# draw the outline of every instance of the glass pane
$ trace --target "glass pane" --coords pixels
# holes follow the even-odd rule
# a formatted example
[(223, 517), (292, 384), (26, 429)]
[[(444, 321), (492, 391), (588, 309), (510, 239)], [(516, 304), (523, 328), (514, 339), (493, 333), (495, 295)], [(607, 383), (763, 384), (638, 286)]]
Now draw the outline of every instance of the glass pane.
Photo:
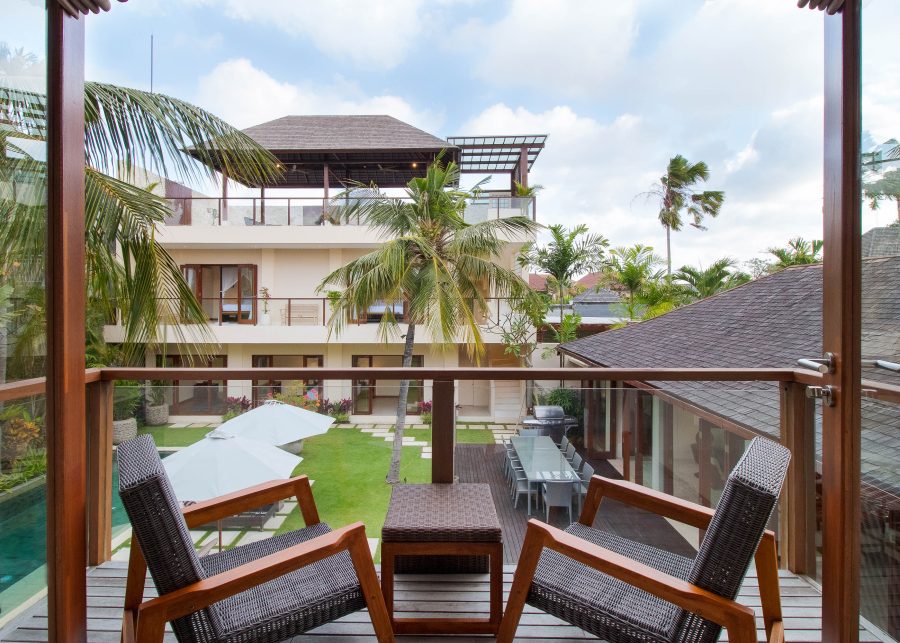
[(245, 266), (239, 268), (240, 278), (239, 288), (240, 294), (240, 321), (253, 321), (254, 317), (254, 305), (256, 297), (255, 278), (255, 269), (252, 267)]
[(862, 359), (861, 446), (860, 616), (895, 640), (900, 638), (900, 471), (900, 405), (879, 398), (878, 387), (900, 385), (900, 372), (890, 369), (900, 363), (900, 199), (900, 54), (897, 49), (896, 26), (900, 14), (896, 1), (873, 0), (863, 4), (862, 61), (862, 232), (862, 286), (861, 353)]
[(239, 321), (239, 301), (238, 278), (238, 268), (235, 266), (223, 266), (221, 269), (221, 321), (226, 322), (235, 322)]
[[(45, 375), (44, 322), (45, 299), (44, 276), (46, 213), (46, 24), (45, 3), (22, 0), (4, 1), (0, 23), (0, 215), (3, 243), (0, 253), (0, 383)], [(36, 396), (0, 403), (0, 631), (18, 608), (46, 587), (46, 450), (43, 396)], [(28, 229), (37, 232), (31, 235), (20, 234)]]

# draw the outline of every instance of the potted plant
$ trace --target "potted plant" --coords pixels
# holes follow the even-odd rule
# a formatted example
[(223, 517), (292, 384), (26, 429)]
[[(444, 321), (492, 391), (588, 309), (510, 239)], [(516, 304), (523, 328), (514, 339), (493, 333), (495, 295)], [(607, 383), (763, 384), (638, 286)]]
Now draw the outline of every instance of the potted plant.
[(113, 443), (118, 444), (137, 436), (137, 423), (136, 414), (140, 404), (142, 393), (137, 382), (131, 381), (119, 381), (115, 387), (113, 405)]
[(167, 423), (169, 418), (169, 406), (165, 398), (165, 383), (158, 380), (154, 380), (150, 384), (147, 390), (145, 410), (145, 420), (148, 426), (159, 426)]
[(418, 410), (422, 424), (431, 425), (432, 421), (432, 415), (433, 405), (432, 401), (423, 401), (418, 403)]
[(341, 296), (341, 292), (336, 290), (330, 290), (326, 292), (326, 298), (328, 299), (331, 309), (333, 310), (337, 307), (337, 303)]
[(269, 305), (271, 297), (269, 289), (266, 286), (261, 287), (259, 292), (262, 305), (262, 312), (260, 316), (259, 323), (263, 325), (270, 325), (269, 309)]

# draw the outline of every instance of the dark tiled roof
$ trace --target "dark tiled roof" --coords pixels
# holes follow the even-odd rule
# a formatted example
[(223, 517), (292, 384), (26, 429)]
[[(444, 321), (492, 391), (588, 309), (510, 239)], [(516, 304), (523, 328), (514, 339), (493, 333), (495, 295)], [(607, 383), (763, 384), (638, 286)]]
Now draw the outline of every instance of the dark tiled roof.
[[(786, 269), (650, 320), (562, 344), (561, 349), (589, 363), (613, 367), (795, 367), (797, 358), (821, 356), (822, 274), (821, 264)], [(684, 383), (653, 382), (655, 386), (751, 429), (777, 437), (779, 432), (779, 398), (777, 384), (764, 382), (744, 383), (712, 382)], [(900, 362), (900, 256), (865, 259), (862, 272), (863, 356)], [(866, 399), (863, 404), (863, 474), (867, 483), (900, 496), (900, 471), (895, 463), (900, 460), (900, 410), (897, 406)], [(863, 378), (897, 383), (897, 375), (881, 369), (864, 368)]]
[(900, 225), (894, 225), (882, 227), (872, 229), (863, 234), (861, 238), (863, 257), (879, 257), (900, 255)]
[(451, 146), (448, 142), (390, 116), (384, 115), (330, 115), (326, 116), (287, 116), (242, 130), (266, 149), (275, 151), (298, 150), (306, 151), (327, 150), (349, 151), (354, 150), (387, 150), (398, 149), (438, 151)]

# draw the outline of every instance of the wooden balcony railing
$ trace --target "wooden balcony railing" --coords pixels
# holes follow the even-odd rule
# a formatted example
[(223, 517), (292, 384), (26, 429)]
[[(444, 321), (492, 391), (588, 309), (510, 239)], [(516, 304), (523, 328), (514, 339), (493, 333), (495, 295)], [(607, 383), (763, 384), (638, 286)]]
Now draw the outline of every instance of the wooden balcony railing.
[[(416, 368), (416, 378), (432, 381), (433, 420), (432, 431), (432, 482), (437, 483), (454, 482), (455, 383), (459, 380), (541, 380), (593, 382), (618, 382), (625, 386), (646, 388), (648, 382), (778, 382), (781, 400), (780, 439), (794, 454), (780, 507), (781, 564), (797, 573), (813, 573), (815, 563), (815, 455), (813, 409), (805, 388), (820, 384), (822, 376), (810, 371), (770, 368), (665, 368), (661, 369), (577, 368), (530, 369), (512, 368)], [(236, 380), (314, 380), (325, 381), (363, 379), (398, 380), (408, 377), (408, 372), (397, 368), (162, 368), (111, 367), (86, 370), (88, 443), (84, 465), (88, 475), (89, 564), (96, 565), (110, 558), (112, 455), (112, 415), (114, 383), (118, 380), (145, 380), (172, 381), (181, 379)], [(0, 403), (44, 393), (45, 379), (37, 378), (0, 385)], [(863, 388), (869, 398), (892, 403), (900, 403), (900, 387), (864, 380)]]

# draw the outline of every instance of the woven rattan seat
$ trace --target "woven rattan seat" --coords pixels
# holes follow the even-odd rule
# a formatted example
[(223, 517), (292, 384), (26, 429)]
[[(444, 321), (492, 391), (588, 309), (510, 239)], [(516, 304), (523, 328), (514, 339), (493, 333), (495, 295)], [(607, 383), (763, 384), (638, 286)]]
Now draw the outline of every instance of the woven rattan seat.
[(501, 526), (495, 510), (489, 484), (449, 484), (396, 485), (393, 490), (388, 511), (382, 530), (382, 540), (389, 542), (501, 542)]
[[(785, 478), (790, 457), (789, 450), (774, 442), (756, 437), (751, 443), (729, 476), (714, 514), (701, 507), (693, 508), (682, 501), (673, 502), (671, 510), (709, 522), (697, 556), (689, 559), (616, 536), (580, 523), (571, 524), (565, 532), (583, 541), (642, 564), (730, 601), (736, 597), (751, 562), (759, 547)], [(547, 547), (541, 551), (532, 576), (517, 573), (511, 595), (520, 587), (527, 587), (526, 602), (608, 641), (634, 643), (660, 642), (711, 643), (719, 639), (722, 629), (720, 625)], [(595, 493), (594, 513), (602, 497), (596, 493), (606, 488), (620, 500), (641, 503), (641, 496), (655, 494), (636, 485), (593, 477), (589, 494)], [(767, 588), (774, 581), (777, 601), (777, 577), (774, 535), (768, 534), (767, 566), (759, 570), (761, 591), (765, 574)], [(509, 641), (514, 634), (522, 608), (520, 603), (511, 609), (509, 604), (499, 641)], [(522, 551), (535, 539), (556, 539), (549, 531), (533, 520)], [(664, 506), (666, 495), (652, 495), (654, 506)], [(594, 516), (590, 515), (581, 519), (591, 524)], [(756, 630), (750, 618), (749, 628)]]
[[(282, 641), (367, 606), (350, 553), (344, 550), (213, 603), (207, 607), (172, 621), (173, 630), (181, 643), (241, 643)], [(201, 558), (197, 556), (184, 518), (152, 439), (148, 436), (142, 436), (118, 446), (119, 492), (156, 588), (161, 596), (192, 585), (297, 545), (331, 533), (328, 524), (317, 522), (305, 528)], [(371, 579), (376, 582), (373, 567)]]

